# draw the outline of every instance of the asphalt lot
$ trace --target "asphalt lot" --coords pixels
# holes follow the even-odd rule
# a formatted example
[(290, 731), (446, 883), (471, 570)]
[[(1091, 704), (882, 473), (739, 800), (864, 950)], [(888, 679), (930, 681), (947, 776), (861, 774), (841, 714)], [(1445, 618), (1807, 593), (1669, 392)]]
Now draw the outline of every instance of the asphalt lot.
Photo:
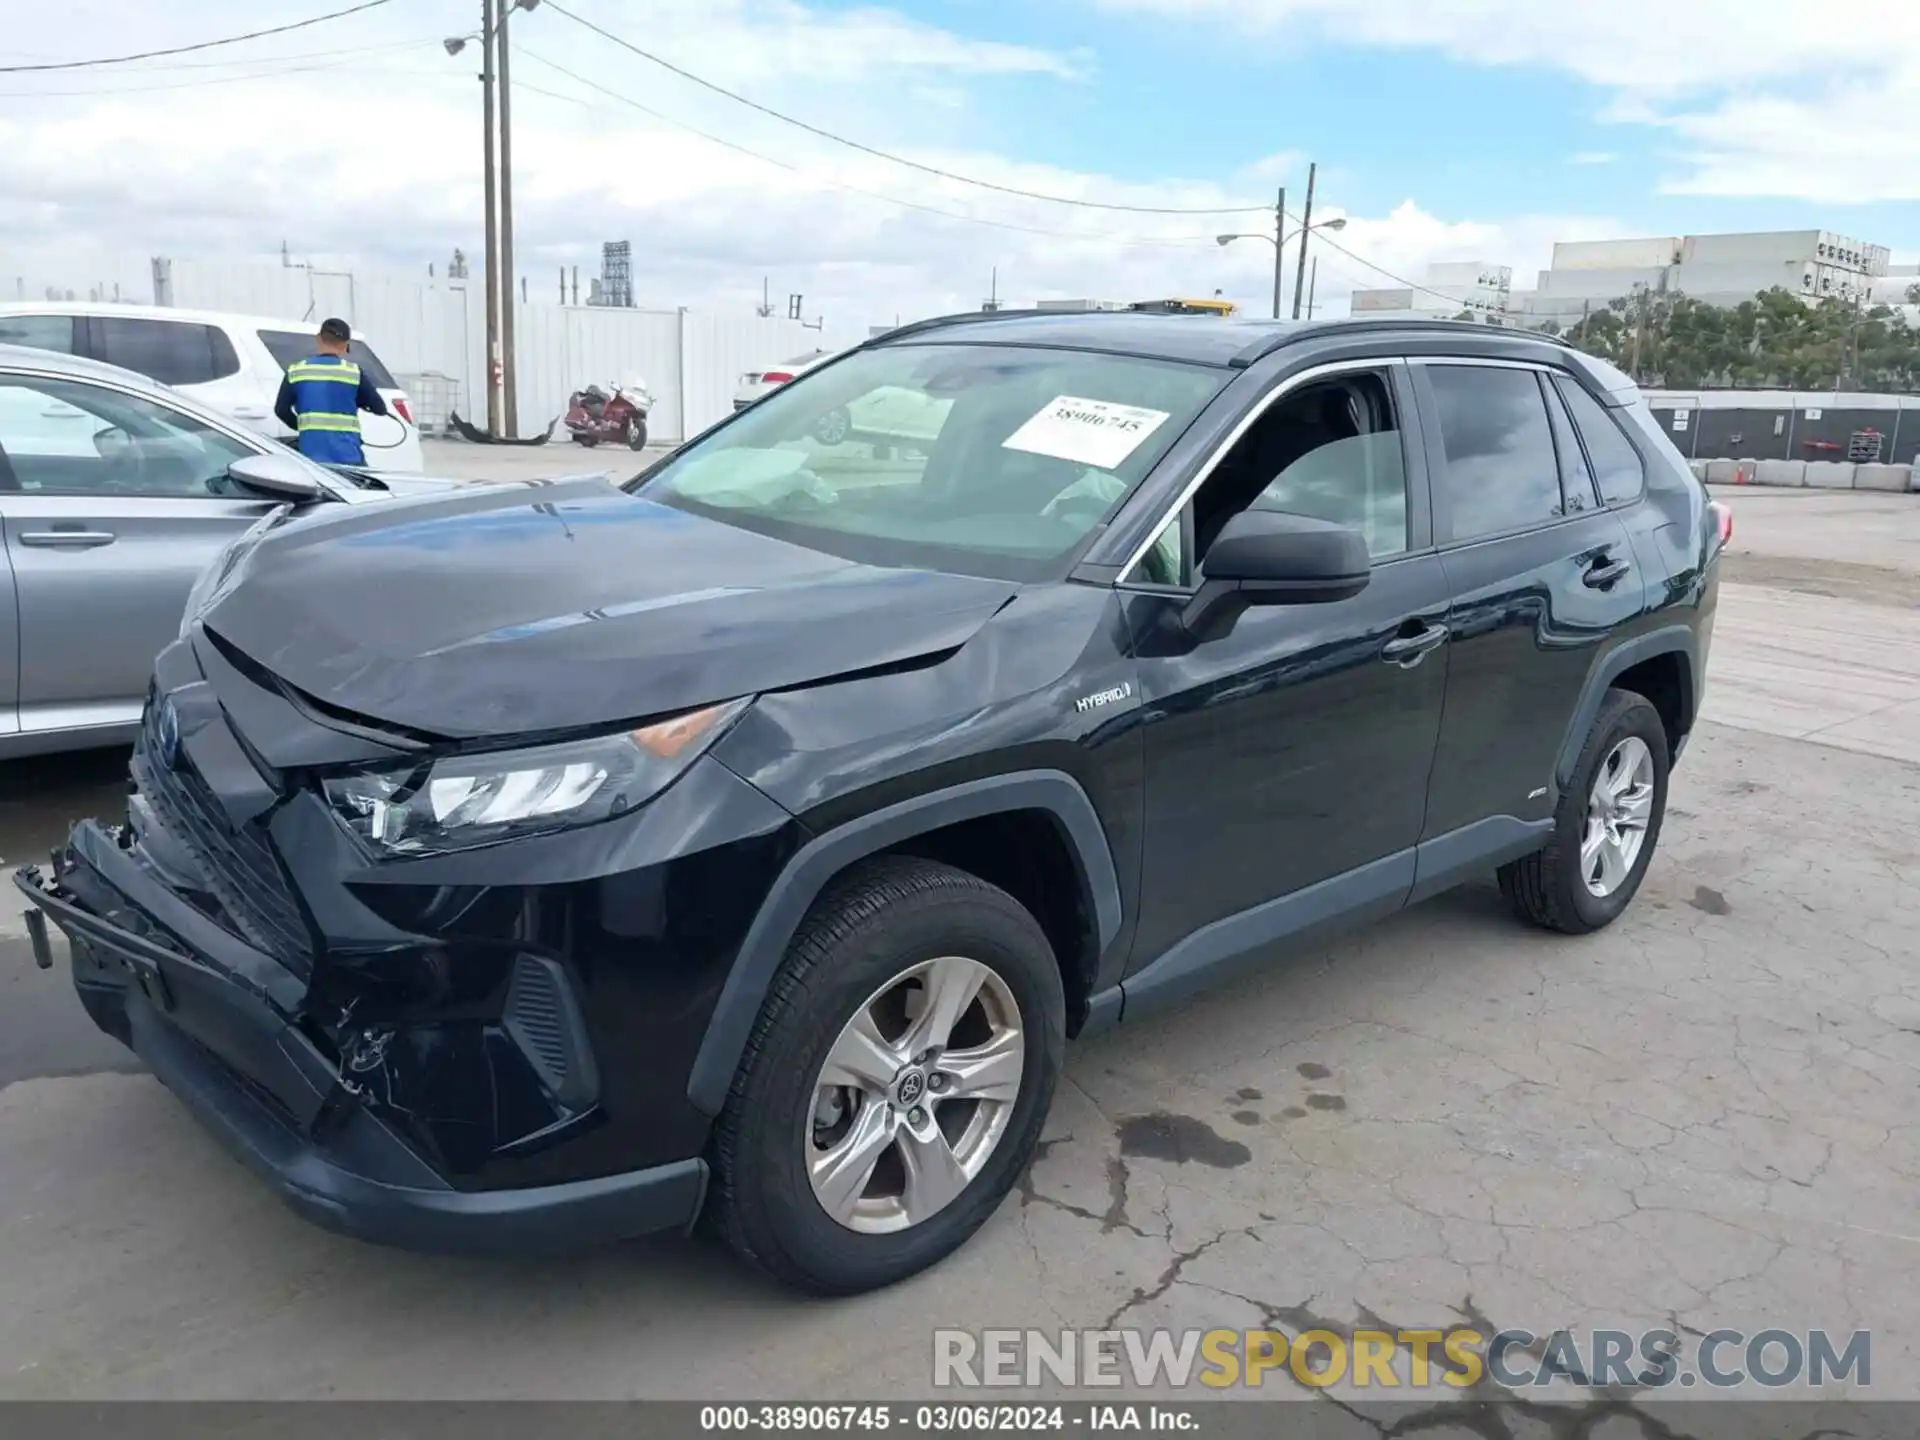
[[(1029, 1181), (968, 1249), (936, 1271), (878, 1296), (805, 1303), (763, 1285), (710, 1245), (658, 1240), (560, 1261), (482, 1264), (393, 1254), (325, 1235), (291, 1217), (83, 1019), (63, 977), (30, 968), (11, 886), (0, 901), (0, 1397), (878, 1397), (928, 1394), (934, 1326), (1199, 1326), (1493, 1326), (1872, 1330), (1873, 1397), (1920, 1399), (1920, 980), (1911, 964), (1920, 893), (1920, 497), (1741, 490), (1703, 722), (1675, 779), (1659, 854), (1634, 909), (1605, 934), (1571, 941), (1514, 922), (1489, 884), (1449, 895), (1190, 1006), (1077, 1047)], [(0, 767), (0, 856), (38, 856), (78, 813), (114, 806), (122, 759), (109, 754)], [(1262, 1394), (1304, 1399), (1310, 1392), (1276, 1380)]]

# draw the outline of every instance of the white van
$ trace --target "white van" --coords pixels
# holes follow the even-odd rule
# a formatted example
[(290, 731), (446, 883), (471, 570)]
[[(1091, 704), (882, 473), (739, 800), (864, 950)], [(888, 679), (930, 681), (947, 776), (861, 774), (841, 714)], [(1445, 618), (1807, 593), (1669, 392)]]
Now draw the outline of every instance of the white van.
[[(291, 432), (274, 417), (273, 407), (286, 366), (312, 353), (318, 323), (130, 304), (31, 301), (0, 304), (0, 342), (99, 360), (145, 375), (274, 438), (291, 439)], [(362, 417), (362, 438), (369, 468), (417, 473), (425, 466), (410, 401), (368, 342), (356, 333), (348, 356), (368, 374), (394, 418)]]

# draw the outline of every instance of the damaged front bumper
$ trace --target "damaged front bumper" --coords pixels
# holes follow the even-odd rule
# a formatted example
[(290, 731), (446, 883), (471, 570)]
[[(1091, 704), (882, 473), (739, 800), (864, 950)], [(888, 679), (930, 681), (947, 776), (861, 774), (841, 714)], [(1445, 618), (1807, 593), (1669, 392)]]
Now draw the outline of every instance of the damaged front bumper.
[(282, 966), (214, 922), (155, 876), (120, 831), (84, 820), (49, 867), (25, 866), (14, 879), (36, 911), (29, 929), (38, 962), (52, 964), (46, 920), (68, 936), (75, 989), (96, 1025), (131, 1048), (225, 1146), (271, 1185), (294, 1210), (325, 1228), (370, 1241), (427, 1251), (492, 1255), (575, 1249), (659, 1230), (689, 1227), (700, 1211), (708, 1174), (697, 1157), (623, 1173), (522, 1188), (463, 1190), (452, 1185), (378, 1117), (297, 1022), (303, 985)]

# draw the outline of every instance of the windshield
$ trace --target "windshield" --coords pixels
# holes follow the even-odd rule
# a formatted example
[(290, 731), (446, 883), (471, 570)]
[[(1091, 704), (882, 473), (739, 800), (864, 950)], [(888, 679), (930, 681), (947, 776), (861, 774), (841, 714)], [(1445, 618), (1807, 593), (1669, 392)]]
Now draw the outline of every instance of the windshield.
[(1134, 357), (985, 345), (889, 346), (854, 353), (799, 378), (634, 481), (644, 497), (866, 563), (953, 570), (1015, 580), (1047, 577), (1153, 466), (1230, 377), (1220, 369)]

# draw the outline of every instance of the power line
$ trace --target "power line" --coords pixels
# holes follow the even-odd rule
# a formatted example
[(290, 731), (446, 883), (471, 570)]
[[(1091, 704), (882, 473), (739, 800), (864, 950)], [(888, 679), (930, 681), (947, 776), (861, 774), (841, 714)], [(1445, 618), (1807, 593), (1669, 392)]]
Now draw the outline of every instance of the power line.
[(432, 45), (440, 48), (444, 42), (439, 36), (421, 36), (414, 39), (315, 51), (300, 51), (216, 60), (188, 61), (178, 63), (146, 66), (128, 73), (132, 75), (166, 74), (177, 71), (212, 70), (359, 55)]
[(120, 64), (193, 52), (244, 42), (290, 32), (358, 13), (387, 4), (391, 0), (364, 0), (351, 7), (270, 28), (193, 44), (112, 57), (22, 65), (0, 66), (0, 73), (19, 73), (61, 71)]
[[(844, 192), (952, 220), (1016, 232), (1085, 241), (1102, 241), (1132, 247), (1191, 249), (1200, 241), (1213, 242), (1213, 236), (1120, 237), (1042, 228), (966, 214), (835, 181), (806, 170), (797, 165), (712, 134), (663, 113), (581, 75), (521, 45), (516, 51), (572, 80), (670, 126), (727, 149)], [(516, 83), (552, 98), (586, 105), (580, 98)]]
[(1021, 198), (1102, 211), (1170, 215), (1229, 215), (1269, 211), (1266, 205), (1204, 208), (1162, 207), (1099, 202), (1038, 192), (975, 178), (916, 161), (837, 134), (767, 106), (710, 81), (640, 47), (565, 8), (553, 0), (545, 0), (547, 8), (615, 44), (695, 84), (770, 117), (837, 144), (933, 176)]
[[(1465, 304), (1459, 298), (1412, 281), (1367, 259), (1330, 238), (1324, 229), (1315, 229), (1312, 233), (1318, 243), (1324, 244), (1353, 260), (1366, 268), (1394, 281), (1397, 285), (1455, 304)], [(1288, 213), (1286, 218), (1291, 221), (1301, 218)]]
[[(352, 64), (351, 59), (339, 59), (311, 64), (287, 65), (244, 73), (223, 75), (149, 85), (130, 85), (52, 90), (39, 89), (0, 91), (0, 99), (17, 98), (51, 98), (124, 95), (172, 91), (183, 89), (271, 80), (287, 76), (339, 69)], [(406, 45), (367, 47), (385, 55), (440, 44), (436, 39)], [(387, 73), (431, 74), (417, 69), (396, 71), (387, 66), (369, 67)]]

